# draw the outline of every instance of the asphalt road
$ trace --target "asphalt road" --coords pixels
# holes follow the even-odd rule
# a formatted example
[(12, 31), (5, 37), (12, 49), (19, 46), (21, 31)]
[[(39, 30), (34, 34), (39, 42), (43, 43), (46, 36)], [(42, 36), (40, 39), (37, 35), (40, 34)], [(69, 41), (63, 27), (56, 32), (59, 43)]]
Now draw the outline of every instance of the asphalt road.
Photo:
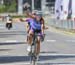
[[(45, 38), (44, 42), (41, 43), (41, 51), (39, 57), (39, 61), (37, 61), (37, 65), (75, 65), (75, 36), (70, 36), (66, 34), (58, 32), (59, 31), (55, 31), (51, 28), (47, 29), (49, 30), (45, 30), (46, 37)], [(10, 30), (6, 29), (5, 27), (5, 23), (0, 23), (0, 65), (31, 65), (30, 62), (30, 58), (27, 54), (29, 53), (26, 51), (27, 46), (26, 39), (26, 34), (27, 36), (25, 25), (27, 23), (23, 23), (24, 22), (20, 23), (13, 23), (13, 28)]]

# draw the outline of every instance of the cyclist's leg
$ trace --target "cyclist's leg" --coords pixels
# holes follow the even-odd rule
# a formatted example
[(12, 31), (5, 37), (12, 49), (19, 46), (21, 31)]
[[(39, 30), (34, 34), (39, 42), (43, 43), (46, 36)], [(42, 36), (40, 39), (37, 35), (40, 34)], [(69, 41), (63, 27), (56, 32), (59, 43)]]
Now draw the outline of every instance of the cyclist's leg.
[(28, 42), (31, 46), (32, 42), (33, 34), (34, 34), (32, 29), (30, 29), (29, 32), (29, 37)]
[(27, 49), (30, 53), (32, 42), (33, 34), (33, 30), (31, 28), (29, 31), (28, 42), (28, 47)]
[(37, 52), (36, 52), (38, 56), (40, 52), (40, 36), (38, 36), (37, 45), (37, 50), (36, 48)]
[[(28, 35), (29, 34), (30, 27), (27, 22), (26, 29), (27, 33)], [(27, 42), (28, 42), (28, 37), (29, 37), (27, 34)]]

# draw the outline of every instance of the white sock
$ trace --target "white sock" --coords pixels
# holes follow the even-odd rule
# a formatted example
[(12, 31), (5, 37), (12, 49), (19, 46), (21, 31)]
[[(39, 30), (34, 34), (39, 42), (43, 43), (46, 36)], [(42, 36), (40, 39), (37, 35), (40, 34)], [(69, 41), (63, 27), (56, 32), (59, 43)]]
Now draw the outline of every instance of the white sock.
[(31, 50), (31, 45), (28, 45), (27, 50), (29, 53)]

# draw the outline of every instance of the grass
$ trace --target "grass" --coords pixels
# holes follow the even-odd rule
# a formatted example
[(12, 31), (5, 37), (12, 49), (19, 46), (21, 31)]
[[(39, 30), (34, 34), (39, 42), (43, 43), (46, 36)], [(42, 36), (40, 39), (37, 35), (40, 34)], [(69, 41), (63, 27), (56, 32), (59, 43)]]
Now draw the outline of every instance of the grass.
[(25, 18), (27, 16), (12, 16), (12, 18)]

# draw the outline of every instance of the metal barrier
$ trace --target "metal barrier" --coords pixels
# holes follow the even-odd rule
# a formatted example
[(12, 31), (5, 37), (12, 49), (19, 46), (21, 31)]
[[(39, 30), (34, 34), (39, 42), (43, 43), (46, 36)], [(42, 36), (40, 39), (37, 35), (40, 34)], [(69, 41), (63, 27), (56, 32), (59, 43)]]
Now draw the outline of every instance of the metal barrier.
[(75, 29), (75, 21), (69, 20), (63, 20), (51, 19), (47, 19), (47, 25), (56, 27), (69, 30), (70, 29)]

